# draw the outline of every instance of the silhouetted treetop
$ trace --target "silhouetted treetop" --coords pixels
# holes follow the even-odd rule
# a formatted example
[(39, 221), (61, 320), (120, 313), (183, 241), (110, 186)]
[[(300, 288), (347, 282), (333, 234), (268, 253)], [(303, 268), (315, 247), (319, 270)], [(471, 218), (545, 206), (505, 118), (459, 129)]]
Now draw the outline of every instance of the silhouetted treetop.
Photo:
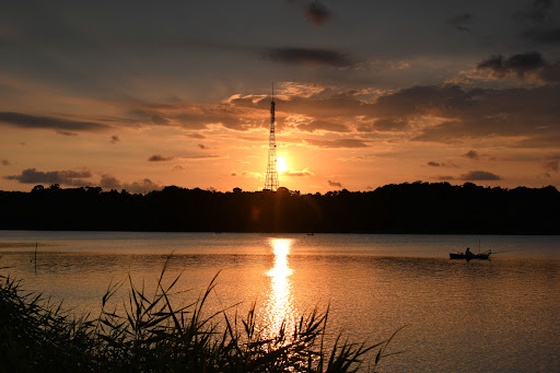
[(352, 192), (345, 189), (321, 194), (302, 194), (281, 187), (275, 192), (245, 192), (235, 187), (232, 192), (220, 192), (171, 186), (145, 194), (132, 194), (124, 190), (104, 191), (98, 187), (61, 188), (56, 184), (46, 187), (37, 184), (30, 192), (14, 192), (0, 191), (0, 229), (170, 231), (279, 232), (402, 233), (471, 233), (516, 234), (560, 234), (560, 194), (554, 186), (539, 188), (518, 187), (513, 189), (479, 186), (469, 182), (457, 187), (445, 182), (439, 183), (416, 182), (388, 185), (366, 192)]

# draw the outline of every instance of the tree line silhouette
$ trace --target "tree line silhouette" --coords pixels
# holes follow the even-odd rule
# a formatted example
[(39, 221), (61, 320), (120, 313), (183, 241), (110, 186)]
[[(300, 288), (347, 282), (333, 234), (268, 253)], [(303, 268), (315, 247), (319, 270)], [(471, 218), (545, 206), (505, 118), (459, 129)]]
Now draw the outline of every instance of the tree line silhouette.
[(334, 191), (323, 194), (303, 194), (280, 187), (277, 191), (245, 192), (236, 187), (232, 192), (220, 192), (171, 186), (144, 194), (132, 194), (126, 191), (104, 191), (99, 187), (60, 188), (57, 184), (46, 187), (37, 184), (30, 192), (0, 191), (0, 229), (49, 230), (157, 231), (214, 232), (302, 232), (365, 233), (466, 233), (489, 234), (560, 234), (560, 192), (553, 186), (538, 188), (519, 187), (512, 189), (478, 186), (469, 182), (457, 187), (445, 182), (439, 183), (417, 182), (387, 185), (368, 192)]

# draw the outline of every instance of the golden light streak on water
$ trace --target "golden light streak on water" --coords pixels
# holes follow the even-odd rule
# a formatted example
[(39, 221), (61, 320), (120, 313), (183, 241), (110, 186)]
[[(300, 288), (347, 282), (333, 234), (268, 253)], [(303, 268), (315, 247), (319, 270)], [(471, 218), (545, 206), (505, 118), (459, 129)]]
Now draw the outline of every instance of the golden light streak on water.
[(292, 285), (289, 277), (292, 275), (293, 271), (289, 266), (288, 259), (292, 242), (292, 239), (285, 239), (273, 238), (269, 241), (272, 247), (274, 256), (274, 266), (266, 272), (270, 279), (270, 286), (268, 292), (268, 296), (265, 305), (265, 309), (268, 332), (274, 335), (279, 329), (284, 321), (290, 332), (293, 322), (294, 310), (292, 292)]

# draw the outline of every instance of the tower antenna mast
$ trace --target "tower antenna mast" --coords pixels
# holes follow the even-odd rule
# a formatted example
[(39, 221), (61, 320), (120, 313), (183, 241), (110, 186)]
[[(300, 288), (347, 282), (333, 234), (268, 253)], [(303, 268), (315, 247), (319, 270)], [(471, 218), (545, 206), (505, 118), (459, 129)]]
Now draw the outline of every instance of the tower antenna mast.
[(264, 190), (277, 191), (279, 184), (277, 168), (276, 143), (275, 130), (275, 112), (274, 89), (274, 83), (272, 83), (271, 105), (270, 112), (270, 126), (269, 141), (268, 160), (266, 176)]

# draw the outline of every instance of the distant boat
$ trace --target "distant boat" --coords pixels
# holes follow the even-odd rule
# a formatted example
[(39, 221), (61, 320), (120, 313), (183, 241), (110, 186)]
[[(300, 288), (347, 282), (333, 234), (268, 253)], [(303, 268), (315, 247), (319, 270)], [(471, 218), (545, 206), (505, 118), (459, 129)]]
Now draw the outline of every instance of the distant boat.
[(460, 252), (453, 253), (449, 253), (450, 259), (458, 259), (469, 260), (474, 259), (485, 260), (489, 260), (490, 258), (491, 252), (492, 254), (491, 250), (488, 250), (482, 253), (467, 255), (466, 253)]

